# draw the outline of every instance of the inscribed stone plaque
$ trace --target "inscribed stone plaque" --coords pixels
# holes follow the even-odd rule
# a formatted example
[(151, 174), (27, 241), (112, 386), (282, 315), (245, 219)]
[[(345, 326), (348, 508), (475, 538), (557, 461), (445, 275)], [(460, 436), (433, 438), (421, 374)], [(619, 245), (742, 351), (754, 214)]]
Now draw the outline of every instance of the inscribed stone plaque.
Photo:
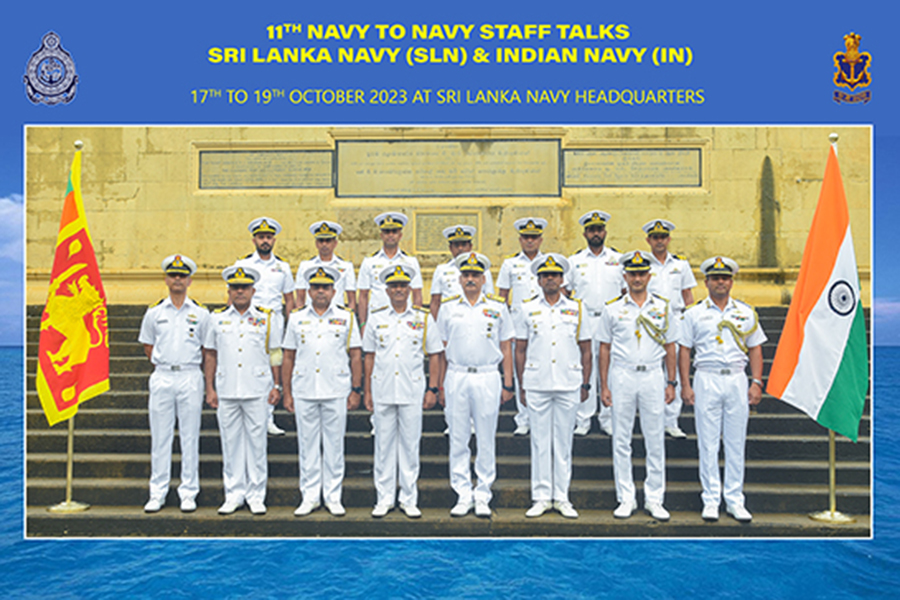
[(200, 189), (255, 189), (278, 188), (324, 188), (332, 186), (332, 173), (333, 155), (331, 151), (281, 150), (263, 150), (241, 151), (227, 150), (229, 151), (200, 151)]
[(503, 140), (464, 140), (460, 141), (339, 141), (337, 145), (337, 196), (400, 197), (425, 196), (558, 196), (560, 192), (559, 171), (559, 141)]
[[(445, 228), (456, 225), (470, 225), (477, 228), (479, 224), (478, 214), (471, 212), (449, 212), (445, 213), (418, 213), (414, 214), (415, 224), (415, 253), (441, 253), (448, 252), (448, 243), (442, 234)], [(479, 233), (472, 242), (475, 247), (479, 247)]]
[(690, 149), (619, 149), (597, 150), (565, 150), (565, 186), (576, 187), (701, 187), (701, 151), (698, 147)]

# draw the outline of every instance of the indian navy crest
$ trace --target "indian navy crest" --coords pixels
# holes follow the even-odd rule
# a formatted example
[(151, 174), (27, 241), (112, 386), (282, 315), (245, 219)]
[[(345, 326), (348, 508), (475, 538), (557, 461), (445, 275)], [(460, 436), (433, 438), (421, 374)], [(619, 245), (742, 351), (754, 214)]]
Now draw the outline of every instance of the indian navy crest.
[[(836, 71), (833, 77), (834, 84), (839, 87), (844, 87), (852, 91), (858, 88), (866, 87), (871, 84), (872, 79), (868, 70), (871, 64), (872, 58), (870, 52), (859, 52), (861, 35), (851, 32), (843, 37), (846, 50), (842, 52), (836, 52), (833, 58)], [(871, 91), (864, 91), (854, 94), (849, 94), (840, 90), (835, 90), (833, 98), (836, 103), (868, 103), (871, 99)]]
[(59, 36), (54, 32), (50, 31), (43, 36), (41, 47), (33, 53), (27, 63), (24, 81), (26, 88), (26, 94), (31, 102), (36, 104), (43, 103), (49, 105), (53, 105), (70, 102), (75, 96), (78, 79), (75, 69), (75, 63), (71, 56), (61, 45)]

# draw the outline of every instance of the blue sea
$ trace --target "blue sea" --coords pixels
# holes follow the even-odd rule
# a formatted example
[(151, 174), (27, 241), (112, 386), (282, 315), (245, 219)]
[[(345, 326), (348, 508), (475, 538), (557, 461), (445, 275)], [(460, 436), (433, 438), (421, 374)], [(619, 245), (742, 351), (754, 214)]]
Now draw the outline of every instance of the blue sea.
[(724, 598), (897, 597), (900, 586), (900, 447), (900, 347), (875, 348), (875, 538), (870, 541), (548, 541), (464, 540), (442, 541), (215, 541), (48, 541), (23, 539), (23, 447), (22, 348), (0, 348), (0, 420), (0, 595), (14, 598), (195, 598), (387, 597), (394, 598), (546, 598), (649, 597), (657, 599), (693, 596)]

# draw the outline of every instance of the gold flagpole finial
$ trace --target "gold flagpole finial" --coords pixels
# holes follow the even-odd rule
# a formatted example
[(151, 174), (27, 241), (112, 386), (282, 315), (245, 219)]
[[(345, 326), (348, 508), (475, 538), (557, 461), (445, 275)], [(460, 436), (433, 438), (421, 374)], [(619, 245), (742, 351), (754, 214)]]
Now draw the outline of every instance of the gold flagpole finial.
[(81, 151), (84, 145), (84, 144), (82, 140), (76, 140), (74, 143), (75, 149)]

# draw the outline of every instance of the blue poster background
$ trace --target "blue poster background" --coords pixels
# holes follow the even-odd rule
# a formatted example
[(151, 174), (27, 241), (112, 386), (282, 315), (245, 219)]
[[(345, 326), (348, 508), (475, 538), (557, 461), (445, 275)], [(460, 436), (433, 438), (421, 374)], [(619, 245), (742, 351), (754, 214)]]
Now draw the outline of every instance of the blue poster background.
[[(106, 2), (47, 2), (4, 6), (4, 34), (0, 38), (0, 214), (22, 217), (24, 124), (781, 124), (873, 124), (875, 149), (874, 253), (875, 307), (875, 352), (875, 539), (870, 541), (503, 541), (44, 541), (23, 539), (22, 233), (0, 241), (18, 251), (4, 256), (0, 342), (13, 347), (0, 351), (0, 449), (0, 591), (18, 597), (194, 596), (257, 597), (295, 596), (584, 597), (629, 595), (663, 597), (700, 593), (730, 596), (890, 595), (900, 581), (898, 542), (898, 416), (896, 388), (900, 351), (892, 348), (900, 330), (900, 261), (893, 260), (900, 160), (900, 120), (895, 115), (900, 84), (896, 24), (887, 3), (692, 2), (599, 3), (576, 0), (565, 3), (455, 2), (451, 4), (247, 2), (160, 2), (130, 5)], [(275, 44), (267, 39), (266, 27), (280, 23), (411, 24), (628, 24), (628, 40), (562, 42), (558, 40), (435, 42), (417, 44), (430, 47), (567, 46), (692, 48), (692, 65), (612, 64), (337, 64), (212, 64), (206, 59), (209, 47), (408, 47), (412, 41), (310, 41), (300, 37)], [(294, 105), (283, 99), (265, 105), (228, 103), (224, 96), (195, 104), (191, 90), (384, 88), (427, 89), (703, 89), (703, 104), (491, 105)], [(52, 29), (75, 60), (79, 81), (75, 101), (63, 106), (34, 105), (26, 98), (23, 77), (27, 60)], [(832, 54), (844, 50), (843, 36), (852, 31), (862, 35), (861, 50), (871, 53), (872, 100), (866, 105), (835, 104)]]

